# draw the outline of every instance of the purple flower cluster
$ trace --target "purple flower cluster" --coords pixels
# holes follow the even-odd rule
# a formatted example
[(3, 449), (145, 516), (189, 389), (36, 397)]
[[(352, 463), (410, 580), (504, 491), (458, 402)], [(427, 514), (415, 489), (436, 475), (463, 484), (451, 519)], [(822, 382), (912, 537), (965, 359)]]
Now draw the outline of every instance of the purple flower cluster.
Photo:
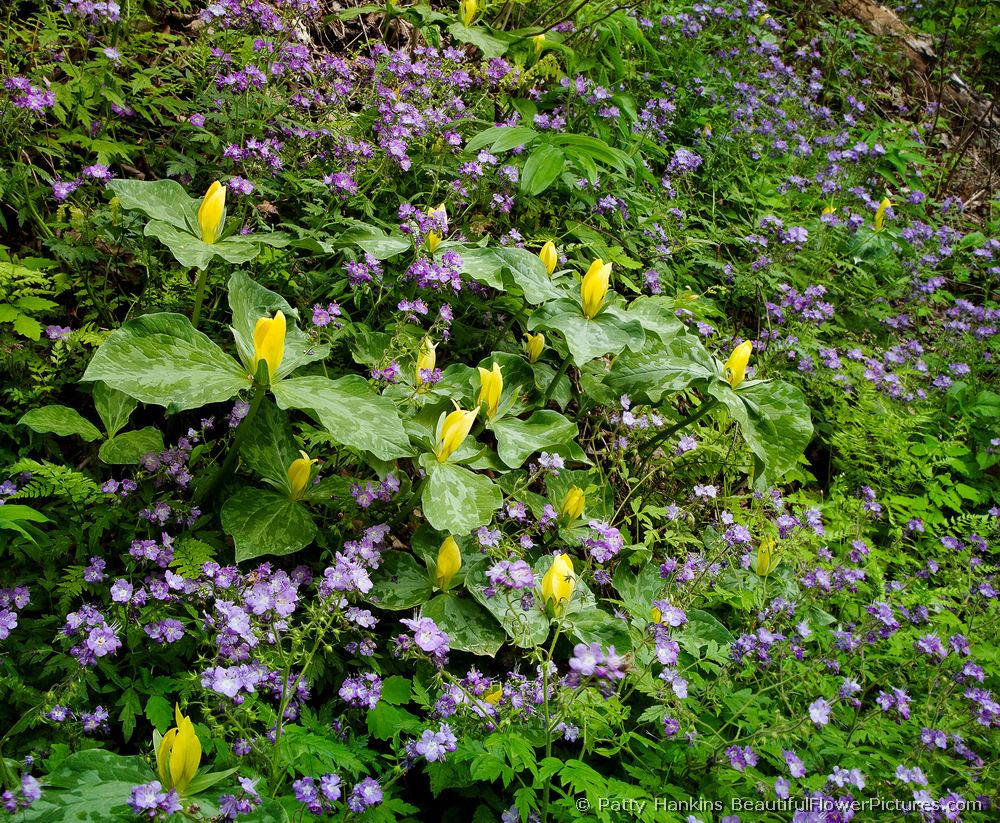
[(79, 610), (68, 614), (61, 633), (65, 638), (79, 638), (80, 642), (70, 648), (70, 654), (77, 659), (81, 666), (96, 666), (98, 659), (114, 654), (122, 644), (115, 627), (107, 622), (103, 614), (94, 606), (84, 605)]
[(407, 759), (410, 764), (415, 763), (418, 758), (422, 757), (428, 762), (435, 762), (444, 761), (447, 754), (455, 751), (457, 747), (457, 739), (447, 723), (442, 723), (437, 731), (426, 729), (418, 740), (410, 741), (406, 746)]
[(579, 643), (574, 646), (573, 656), (569, 661), (570, 672), (565, 679), (565, 684), (573, 689), (591, 680), (595, 681), (602, 694), (607, 697), (614, 693), (617, 683), (625, 678), (628, 661), (627, 656), (618, 654), (613, 646), (604, 651), (599, 643), (594, 642), (590, 644)]
[(30, 603), (30, 590), (25, 586), (17, 586), (9, 589), (0, 588), (0, 640), (5, 640), (9, 637), (10, 633), (18, 624), (18, 612)]
[(134, 813), (150, 820), (163, 820), (173, 814), (182, 810), (182, 806), (176, 788), (165, 792), (159, 780), (154, 780), (149, 783), (136, 786), (132, 789), (127, 803)]
[(369, 672), (361, 675), (346, 678), (339, 691), (340, 697), (350, 706), (374, 710), (381, 696), (382, 680), (377, 674)]
[(413, 646), (430, 655), (438, 665), (442, 665), (447, 659), (447, 655), (450, 650), (450, 638), (436, 624), (431, 618), (422, 617), (414, 619), (404, 619), (399, 621), (413, 632), (413, 638), (401, 634), (397, 639), (397, 644), (401, 651), (406, 651)]
[(19, 811), (26, 809), (41, 797), (42, 792), (40, 782), (30, 774), (26, 773), (21, 776), (18, 790), (5, 790), (0, 793), (0, 808), (13, 815)]

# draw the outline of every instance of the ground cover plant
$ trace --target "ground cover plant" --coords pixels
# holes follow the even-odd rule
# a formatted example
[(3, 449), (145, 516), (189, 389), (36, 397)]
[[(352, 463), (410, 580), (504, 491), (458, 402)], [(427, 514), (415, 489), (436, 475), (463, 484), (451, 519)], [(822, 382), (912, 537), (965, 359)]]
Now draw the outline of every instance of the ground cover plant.
[[(689, 821), (996, 820), (1000, 778), (998, 277), (1000, 273), (1000, 202), (988, 186), (962, 192), (949, 113), (903, 96), (891, 77), (891, 51), (827, 9), (757, 2), (552, 5), (400, 2), (348, 7), (307, 0), (57, 1), (6, 4), (0, 91), (0, 805), (9, 820)], [(986, 15), (920, 8), (910, 11), (949, 30)]]

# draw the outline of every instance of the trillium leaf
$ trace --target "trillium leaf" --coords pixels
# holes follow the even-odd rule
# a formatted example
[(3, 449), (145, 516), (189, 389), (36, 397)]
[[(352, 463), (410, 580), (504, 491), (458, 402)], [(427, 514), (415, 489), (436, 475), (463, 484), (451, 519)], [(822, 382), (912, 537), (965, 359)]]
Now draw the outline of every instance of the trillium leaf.
[(488, 586), (484, 565), (480, 564), (475, 570), (471, 571), (466, 580), (466, 588), (479, 603), (501, 624), (511, 642), (522, 648), (532, 648), (542, 644), (549, 635), (549, 621), (537, 605), (526, 611), (521, 607), (521, 592), (509, 592), (500, 586), (492, 598), (486, 598), (483, 590)]
[(254, 419), (250, 423), (251, 429), (240, 450), (240, 456), (257, 476), (270, 482), (278, 488), (286, 488), (288, 467), (300, 456), (297, 450), (287, 414), (279, 409), (270, 400), (263, 400)]
[(460, 42), (474, 45), (482, 51), (484, 58), (489, 59), (500, 57), (506, 52), (507, 44), (500, 40), (487, 34), (485, 30), (479, 26), (467, 27), (458, 21), (449, 26), (448, 31), (454, 39)]
[(392, 610), (400, 610), (409, 609), (427, 602), (433, 594), (433, 584), (426, 566), (418, 562), (414, 556), (407, 552), (392, 551), (385, 553), (379, 569), (372, 575), (373, 587), (367, 596), (368, 601), (383, 609)]
[(114, 437), (127, 423), (137, 404), (135, 399), (122, 392), (112, 388), (103, 382), (99, 382), (94, 385), (93, 398), (96, 409), (104, 425), (109, 437)]
[(599, 643), (605, 650), (613, 646), (618, 654), (623, 654), (631, 650), (631, 644), (628, 621), (601, 611), (597, 607), (566, 615), (564, 624), (570, 635), (580, 642), (588, 644)]
[(694, 335), (683, 332), (663, 341), (652, 338), (639, 352), (626, 352), (616, 359), (609, 375), (603, 381), (618, 394), (630, 394), (634, 400), (643, 396), (655, 404), (666, 394), (683, 390), (698, 381), (710, 381), (717, 377), (718, 369), (713, 358)]
[(260, 245), (248, 236), (237, 235), (222, 239), (213, 244), (206, 243), (185, 228), (179, 228), (169, 223), (159, 220), (149, 220), (144, 230), (144, 235), (157, 238), (168, 248), (175, 259), (181, 266), (205, 269), (216, 256), (234, 264), (246, 263), (257, 257), (260, 252)]
[(146, 181), (123, 179), (114, 179), (108, 183), (107, 188), (111, 190), (125, 209), (141, 211), (148, 217), (189, 233), (193, 232), (197, 225), (198, 201), (190, 196), (184, 188), (175, 180)]
[(158, 313), (143, 316), (128, 322), (109, 336), (95, 354), (82, 378), (83, 381), (101, 381), (141, 402), (163, 406), (171, 412), (197, 408), (210, 403), (227, 401), (251, 384), (246, 371), (204, 334), (194, 329), (189, 320), (182, 315), (171, 313)]
[(505, 290), (501, 274), (504, 264), (497, 255), (494, 249), (471, 246), (455, 246), (455, 250), (461, 257), (463, 261), (461, 273), (485, 285), (500, 291)]
[(358, 375), (347, 375), (335, 380), (314, 376), (285, 379), (271, 387), (280, 409), (295, 408), (312, 411), (337, 442), (356, 449), (370, 452), (380, 459), (389, 460), (409, 455), (412, 451), (394, 402), (373, 392), (366, 381)]
[(221, 521), (223, 529), (232, 536), (235, 544), (237, 562), (242, 562), (266, 555), (286, 555), (306, 547), (313, 541), (317, 533), (317, 528), (311, 516), (302, 504), (272, 490), (244, 487), (226, 501), (221, 510)]
[(276, 376), (278, 380), (303, 365), (324, 358), (329, 352), (329, 346), (314, 345), (298, 325), (299, 313), (283, 297), (255, 282), (243, 272), (235, 272), (228, 282), (228, 300), (232, 315), (232, 328), (240, 357), (249, 372), (254, 354), (253, 334), (258, 318), (273, 317), (278, 310), (282, 311), (286, 319), (285, 351)]
[(505, 633), (491, 614), (472, 601), (443, 593), (427, 603), (422, 612), (422, 616), (431, 618), (440, 629), (448, 635), (450, 648), (491, 657), (495, 655), (506, 638)]
[(538, 255), (524, 249), (516, 248), (499, 248), (492, 251), (506, 271), (505, 281), (511, 280), (522, 291), (527, 302), (534, 305), (558, 298), (561, 294)]
[(640, 321), (649, 339), (653, 340), (657, 337), (664, 342), (668, 342), (679, 335), (687, 333), (686, 328), (679, 318), (675, 315), (675, 299), (662, 296), (642, 296), (632, 301), (629, 305), (627, 315)]
[(593, 319), (585, 318), (578, 303), (568, 299), (560, 299), (542, 306), (533, 313), (528, 324), (529, 330), (554, 329), (562, 333), (575, 363), (579, 367), (599, 356), (618, 355), (627, 347), (635, 351), (641, 348), (645, 340), (642, 324), (637, 320), (620, 313), (613, 307), (607, 307)]
[(61, 405), (51, 405), (34, 409), (29, 411), (20, 418), (19, 423), (39, 433), (51, 433), (61, 436), (79, 436), (89, 442), (100, 439), (103, 435), (98, 428), (74, 409)]
[(759, 490), (765, 490), (797, 464), (813, 435), (810, 411), (800, 390), (787, 382), (778, 380), (746, 383), (736, 392), (725, 381), (717, 380), (710, 385), (709, 390), (727, 409), (732, 417), (739, 423), (741, 436), (755, 456), (758, 468), (754, 486)]
[(150, 452), (160, 453), (164, 450), (163, 438), (160, 430), (154, 427), (146, 427), (140, 430), (123, 432), (109, 439), (102, 444), (99, 451), (99, 457), (104, 463), (112, 465), (133, 465), (138, 464), (143, 456)]
[(413, 248), (413, 240), (401, 234), (387, 234), (379, 228), (368, 224), (359, 223), (341, 232), (336, 239), (336, 243), (341, 246), (350, 245), (356, 245), (379, 260), (390, 259)]
[(497, 452), (505, 464), (512, 468), (518, 468), (535, 452), (572, 442), (578, 434), (577, 425), (557, 412), (549, 410), (539, 410), (526, 420), (508, 418), (497, 421), (492, 428), (497, 438)]
[(489, 477), (475, 473), (464, 467), (450, 463), (432, 464), (421, 499), (423, 512), (431, 526), (442, 533), (465, 534), (490, 522), (494, 513), (502, 504), (502, 493)]

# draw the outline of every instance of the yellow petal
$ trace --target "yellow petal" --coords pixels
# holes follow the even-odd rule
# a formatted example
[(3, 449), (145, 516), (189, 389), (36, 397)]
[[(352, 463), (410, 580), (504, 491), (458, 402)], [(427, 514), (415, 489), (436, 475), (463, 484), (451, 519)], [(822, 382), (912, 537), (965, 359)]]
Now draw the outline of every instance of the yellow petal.
[(436, 363), (436, 345), (428, 338), (424, 338), (417, 358), (415, 384), (419, 388), (425, 382), (421, 376), (420, 372), (425, 370), (433, 373)]
[(747, 367), (752, 351), (752, 341), (745, 341), (734, 349), (724, 366), (726, 377), (732, 388), (736, 389), (744, 380)]
[(179, 727), (173, 746), (170, 759), (170, 774), (173, 787), (177, 789), (179, 793), (183, 793), (195, 775), (199, 766), (202, 751), (200, 742), (194, 730), (193, 724), (189, 717), (185, 717)]
[(447, 415), (439, 425), (435, 454), (439, 462), (443, 462), (460, 447), (469, 433), (479, 412), (479, 407), (471, 411), (465, 411), (459, 408), (456, 403), (456, 409)]
[(264, 360), (268, 367), (269, 379), (273, 381), (283, 359), (286, 331), (286, 321), (283, 312), (279, 310), (274, 318), (262, 317), (256, 323), (253, 336), (254, 348), (253, 367), (255, 372), (260, 361)]
[(291, 499), (296, 500), (300, 499), (307, 485), (310, 478), (312, 464), (316, 462), (316, 459), (311, 459), (306, 452), (300, 450), (301, 457), (293, 461), (289, 467), (287, 472), (287, 476), (291, 491)]
[(560, 515), (564, 517), (569, 525), (580, 517), (585, 507), (585, 496), (582, 490), (578, 487), (574, 485), (567, 492), (560, 508)]
[(226, 188), (216, 181), (211, 185), (203, 198), (198, 211), (198, 221), (203, 242), (213, 244), (217, 241), (221, 234), (225, 218), (225, 210)]
[(606, 264), (599, 258), (592, 263), (581, 284), (581, 299), (584, 317), (591, 319), (597, 315), (601, 309), (607, 294), (612, 266), (610, 263)]
[(503, 378), (499, 364), (494, 362), (491, 371), (479, 366), (480, 382), (480, 390), (477, 402), (478, 405), (486, 404), (488, 418), (492, 419), (497, 411), (503, 388)]
[(545, 346), (545, 338), (543, 333), (525, 334), (527, 340), (525, 347), (529, 363), (536, 363), (543, 351)]
[(453, 536), (449, 535), (440, 546), (436, 564), (435, 575), (436, 585), (443, 590), (448, 588), (450, 581), (462, 566), (462, 559), (460, 549)]
[(552, 241), (547, 241), (539, 252), (539, 257), (542, 261), (550, 275), (554, 272), (558, 259), (557, 249)]
[(572, 595), (576, 580), (571, 560), (566, 554), (557, 554), (554, 558), (542, 581), (542, 591), (543, 597), (546, 602), (552, 601), (556, 614), (559, 614)]
[(170, 780), (169, 764), (170, 754), (176, 737), (178, 732), (178, 728), (171, 728), (163, 737), (157, 753), (157, 767), (161, 780), (161, 784), (166, 788), (171, 785)]

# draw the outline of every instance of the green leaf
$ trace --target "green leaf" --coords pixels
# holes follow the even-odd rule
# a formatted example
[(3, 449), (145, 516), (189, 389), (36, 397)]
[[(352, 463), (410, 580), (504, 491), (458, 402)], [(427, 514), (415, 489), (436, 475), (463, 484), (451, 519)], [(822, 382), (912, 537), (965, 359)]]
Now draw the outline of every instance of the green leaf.
[(16, 816), (19, 823), (51, 823), (59, 821), (102, 823), (132, 820), (135, 816), (126, 805), (134, 786), (152, 781), (156, 777), (149, 765), (139, 756), (119, 756), (103, 749), (87, 749), (68, 756), (45, 780), (41, 798)]
[(22, 336), (35, 341), (40, 339), (43, 327), (38, 321), (24, 314), (18, 314), (13, 320), (13, 326), (15, 331)]
[(228, 300), (232, 314), (232, 329), (240, 357), (248, 370), (252, 370), (254, 349), (253, 334), (257, 321), (263, 317), (270, 317), (280, 310), (286, 318), (286, 329), (284, 354), (275, 379), (280, 380), (301, 366), (324, 358), (329, 352), (329, 346), (316, 346), (298, 326), (298, 312), (284, 298), (260, 285), (241, 271), (233, 274), (228, 283)]
[(697, 381), (708, 381), (718, 376), (717, 367), (713, 358), (694, 335), (683, 332), (662, 342), (653, 338), (639, 352), (626, 352), (616, 359), (609, 374), (603, 381), (617, 394), (630, 394), (635, 401), (643, 395), (655, 404), (666, 394), (683, 390)]
[(227, 401), (250, 384), (249, 376), (237, 362), (223, 352), (210, 338), (193, 328), (186, 317), (172, 313), (158, 313), (143, 316), (129, 322), (111, 334), (96, 352), (83, 377), (83, 381), (102, 381), (142, 402), (164, 406), (171, 412), (197, 408), (210, 403)]
[(765, 490), (771, 486), (784, 474), (797, 464), (813, 434), (810, 411), (800, 390), (787, 382), (778, 380), (747, 383), (736, 392), (725, 381), (715, 380), (709, 387), (710, 393), (721, 401), (739, 424), (741, 436), (755, 456), (758, 470), (754, 488)]
[(494, 255), (506, 269), (507, 275), (504, 280), (512, 279), (514, 284), (522, 291), (527, 302), (534, 305), (558, 298), (560, 294), (546, 268), (537, 254), (521, 248), (498, 248), (493, 250)]
[(141, 211), (148, 217), (189, 233), (194, 231), (197, 226), (197, 212), (199, 201), (189, 196), (185, 189), (175, 180), (144, 181), (121, 179), (113, 179), (107, 186), (118, 198), (123, 208)]
[(623, 601), (634, 616), (643, 620), (651, 620), (651, 604), (654, 599), (658, 599), (666, 583), (661, 577), (657, 563), (646, 563), (637, 574), (625, 564), (620, 564), (615, 571), (613, 579), (614, 586)]
[(504, 265), (493, 249), (487, 247), (465, 246), (453, 246), (454, 250), (461, 256), (463, 262), (461, 273), (483, 284), (500, 291), (504, 289), (501, 273)]
[(549, 635), (549, 620), (537, 606), (525, 611), (521, 606), (521, 596), (517, 593), (511, 593), (501, 587), (493, 597), (487, 598), (483, 591), (489, 585), (485, 573), (485, 564), (480, 564), (468, 572), (465, 585), (475, 600), (488, 610), (501, 625), (511, 641), (520, 648), (531, 648), (541, 645)]
[(495, 511), (502, 505), (502, 493), (489, 477), (475, 473), (464, 467), (449, 463), (434, 463), (429, 469), (421, 500), (423, 512), (431, 526), (441, 532), (461, 535), (490, 522)]
[(374, 709), (368, 712), (366, 718), (368, 730), (377, 740), (390, 740), (401, 734), (414, 734), (419, 733), (422, 727), (420, 719), (406, 710), (394, 706), (383, 700), (378, 702)]
[(94, 384), (93, 398), (97, 411), (104, 425), (109, 438), (113, 438), (127, 423), (132, 413), (137, 406), (137, 402), (125, 393), (117, 390), (100, 381)]
[(267, 555), (286, 555), (306, 547), (313, 541), (317, 533), (317, 528), (311, 516), (302, 504), (274, 491), (251, 488), (242, 488), (226, 501), (221, 512), (222, 528), (234, 538), (237, 563)]
[(387, 234), (377, 227), (362, 223), (358, 223), (339, 234), (336, 239), (337, 245), (357, 245), (367, 253), (379, 260), (389, 259), (412, 249), (414, 241), (401, 234)]
[(381, 700), (393, 705), (402, 705), (408, 703), (411, 697), (411, 679), (398, 675), (394, 675), (384, 679), (382, 685), (381, 696)]
[(557, 412), (548, 410), (537, 411), (527, 420), (512, 418), (499, 420), (491, 426), (497, 439), (497, 452), (505, 464), (512, 468), (518, 468), (536, 451), (545, 450), (574, 441), (578, 433), (576, 424)]
[(484, 147), (489, 146), (491, 153), (498, 153), (529, 144), (538, 136), (538, 132), (533, 129), (522, 126), (497, 126), (488, 128), (473, 136), (463, 148), (466, 153), (475, 153)]
[(410, 609), (428, 601), (433, 593), (433, 582), (426, 566), (415, 559), (409, 552), (390, 551), (384, 553), (382, 562), (378, 570), (372, 575), (373, 587), (366, 596), (367, 600), (383, 609), (392, 610)]
[(252, 471), (261, 478), (267, 480), (280, 489), (288, 488), (287, 472), (293, 461), (300, 457), (296, 447), (287, 414), (280, 410), (271, 402), (264, 400), (258, 408), (258, 413), (252, 421), (249, 435), (241, 446), (240, 455)]
[(627, 312), (628, 316), (639, 320), (642, 324), (648, 339), (650, 331), (664, 342), (668, 342), (679, 335), (686, 333), (686, 328), (682, 322), (675, 314), (675, 299), (662, 296), (641, 296), (630, 303)]
[(481, 50), (485, 59), (500, 57), (506, 52), (507, 44), (500, 40), (487, 34), (485, 30), (479, 26), (467, 27), (458, 21), (447, 28), (452, 37), (459, 42), (475, 45)]
[(552, 133), (546, 136), (550, 143), (560, 145), (569, 150), (570, 155), (574, 157), (586, 156), (607, 166), (611, 166), (624, 175), (635, 165), (633, 160), (629, 155), (622, 151), (611, 147), (602, 140), (588, 135)]
[(382, 460), (389, 460), (413, 454), (393, 400), (374, 393), (364, 379), (357, 375), (346, 375), (333, 381), (319, 376), (286, 379), (274, 385), (272, 390), (280, 408), (298, 408), (312, 411), (337, 442), (356, 449), (370, 452)]
[(124, 432), (108, 440), (101, 445), (99, 452), (100, 459), (105, 463), (111, 465), (137, 465), (144, 455), (151, 452), (158, 453), (165, 449), (161, 432), (156, 427), (146, 427), (140, 430)]
[(695, 651), (713, 642), (724, 648), (728, 648), (735, 638), (716, 617), (705, 611), (694, 608), (688, 608), (685, 612), (689, 621), (680, 631), (676, 632), (679, 642)]
[(321, 774), (327, 772), (346, 772), (352, 774), (364, 773), (365, 765), (359, 758), (359, 750), (357, 746), (351, 746), (324, 735), (318, 735), (296, 724), (284, 726), (281, 744), (283, 761), (294, 767), (298, 772), (308, 774)]
[(569, 633), (580, 642), (588, 644), (597, 642), (606, 649), (614, 645), (617, 653), (621, 654), (631, 650), (628, 621), (606, 613), (595, 607), (572, 613), (568, 611), (564, 618), (564, 624)]
[(39, 433), (52, 433), (62, 436), (77, 435), (89, 442), (100, 439), (102, 435), (99, 429), (74, 409), (61, 405), (50, 405), (27, 411), (18, 422)]
[(637, 320), (631, 319), (609, 306), (594, 318), (585, 318), (578, 303), (568, 299), (560, 299), (542, 306), (531, 315), (528, 324), (529, 330), (544, 329), (555, 329), (562, 333), (575, 363), (579, 367), (599, 356), (619, 354), (627, 347), (634, 351), (642, 347), (645, 339), (642, 324)]
[(494, 656), (505, 640), (505, 633), (490, 614), (474, 603), (451, 594), (442, 594), (427, 603), (422, 612), (422, 616), (432, 618), (437, 626), (449, 636), (451, 649), (470, 652), (479, 655)]
[(35, 536), (21, 525), (21, 522), (29, 523), (38, 522), (51, 522), (49, 518), (32, 508), (24, 505), (7, 503), (0, 507), (0, 528), (18, 532), (26, 539), (33, 543), (37, 543)]
[(185, 228), (180, 228), (160, 220), (151, 220), (145, 225), (144, 234), (158, 239), (166, 245), (177, 262), (182, 266), (206, 269), (215, 257), (219, 257), (230, 263), (237, 264), (249, 262), (258, 256), (261, 250), (260, 244), (254, 241), (251, 236), (237, 235), (221, 239), (212, 244), (206, 243)]
[(520, 190), (522, 194), (531, 197), (536, 196), (547, 189), (558, 177), (565, 163), (565, 155), (562, 150), (549, 144), (538, 145), (531, 153), (524, 164), (520, 182)]
[(168, 729), (174, 724), (174, 708), (168, 700), (159, 695), (153, 695), (148, 698), (144, 711), (144, 715), (155, 727), (161, 734), (165, 734)]

